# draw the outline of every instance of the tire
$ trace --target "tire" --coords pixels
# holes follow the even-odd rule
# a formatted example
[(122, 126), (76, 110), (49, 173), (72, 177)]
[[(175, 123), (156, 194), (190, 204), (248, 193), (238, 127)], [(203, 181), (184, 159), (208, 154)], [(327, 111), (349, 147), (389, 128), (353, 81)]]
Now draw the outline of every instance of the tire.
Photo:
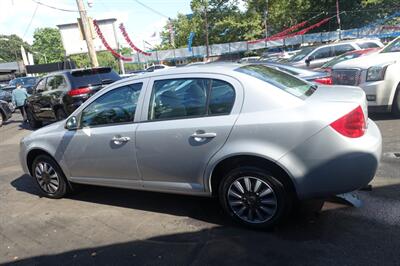
[(58, 108), (56, 111), (56, 117), (58, 121), (59, 121), (63, 120), (67, 118), (67, 114), (66, 113), (62, 108)]
[(26, 108), (26, 114), (28, 121), (29, 124), (32, 129), (36, 129), (42, 126), (42, 122), (35, 119), (34, 115), (33, 114), (30, 109)]
[[(270, 228), (280, 223), (290, 211), (292, 203), (292, 197), (282, 183), (275, 177), (263, 169), (255, 167), (239, 167), (229, 172), (223, 179), (219, 188), (219, 197), (221, 205), (227, 214), (235, 221), (252, 228)], [(249, 182), (251, 184), (245, 184)]]
[(399, 118), (400, 118), (400, 84), (399, 84), (396, 90), (395, 95), (393, 100), (392, 109), (392, 113), (394, 117)]
[(12, 113), (14, 113), (16, 108), (14, 104), (10, 102), (8, 105), (9, 108)]
[(4, 122), (4, 116), (2, 112), (0, 110), (0, 127), (2, 127)]
[(34, 161), (31, 168), (32, 173), (41, 191), (45, 196), (49, 198), (58, 199), (63, 197), (67, 194), (68, 190), (68, 184), (66, 178), (61, 169), (55, 161), (54, 159), (47, 155), (39, 155)]

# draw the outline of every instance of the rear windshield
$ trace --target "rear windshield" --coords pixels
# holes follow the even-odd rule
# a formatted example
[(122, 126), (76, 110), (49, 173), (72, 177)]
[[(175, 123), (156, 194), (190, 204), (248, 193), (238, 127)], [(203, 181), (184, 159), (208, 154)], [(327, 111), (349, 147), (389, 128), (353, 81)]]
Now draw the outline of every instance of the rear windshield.
[(263, 81), (273, 85), (284, 91), (304, 100), (311, 95), (316, 90), (316, 86), (302, 80), (282, 71), (269, 67), (262, 65), (246, 65), (235, 70)]
[(83, 70), (75, 71), (72, 72), (70, 77), (71, 85), (76, 88), (83, 87), (90, 85), (104, 85), (112, 83), (122, 78), (115, 72), (115, 71), (110, 68), (100, 68), (98, 69), (87, 69)]

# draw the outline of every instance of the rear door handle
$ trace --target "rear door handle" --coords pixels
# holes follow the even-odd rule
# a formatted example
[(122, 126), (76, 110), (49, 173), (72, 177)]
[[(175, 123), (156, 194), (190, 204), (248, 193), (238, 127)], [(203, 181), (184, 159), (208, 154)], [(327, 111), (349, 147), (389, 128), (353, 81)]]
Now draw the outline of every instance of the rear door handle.
[(190, 136), (193, 138), (194, 138), (195, 141), (201, 142), (206, 140), (207, 139), (215, 138), (217, 135), (216, 133), (208, 132), (196, 132)]
[(130, 139), (130, 137), (124, 137), (118, 136), (114, 136), (112, 139), (113, 142), (118, 145), (129, 141)]

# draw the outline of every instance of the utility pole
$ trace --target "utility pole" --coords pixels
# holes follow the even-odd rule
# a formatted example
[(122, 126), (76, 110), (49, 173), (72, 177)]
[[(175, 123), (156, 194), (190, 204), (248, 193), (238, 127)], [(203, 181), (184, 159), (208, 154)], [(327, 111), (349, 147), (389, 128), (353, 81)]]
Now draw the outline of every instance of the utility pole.
[(266, 0), (266, 6), (264, 19), (265, 27), (265, 38), (268, 38), (268, 16), (269, 2), (270, 1)]
[(88, 50), (88, 52), (92, 68), (93, 67), (97, 67), (99, 66), (96, 53), (93, 42), (91, 33), (90, 32), (90, 27), (89, 22), (85, 8), (83, 1), (84, 0), (76, 0), (78, 7), (82, 24), (83, 32), (86, 42)]
[(206, 0), (205, 5), (205, 9), (204, 14), (205, 12), (205, 25), (206, 41), (206, 54), (208, 60), (210, 55), (209, 50), (209, 34), (208, 27), (209, 29), (208, 20), (208, 1)]

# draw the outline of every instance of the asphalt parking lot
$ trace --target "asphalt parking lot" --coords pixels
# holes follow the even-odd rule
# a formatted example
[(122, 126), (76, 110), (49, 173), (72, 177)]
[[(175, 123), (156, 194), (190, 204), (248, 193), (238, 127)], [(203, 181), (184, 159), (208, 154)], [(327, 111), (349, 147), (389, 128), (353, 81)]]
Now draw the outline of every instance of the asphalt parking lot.
[(380, 168), (372, 184), (373, 190), (355, 192), (363, 202), (363, 207), (355, 208), (345, 204), (326, 202), (321, 214), (308, 213), (294, 216), (287, 222), (271, 231), (254, 231), (239, 227), (225, 218), (215, 199), (200, 198), (108, 188), (84, 187), (80, 192), (65, 199), (55, 200), (40, 197), (39, 190), (32, 178), (23, 174), (18, 161), (19, 139), (30, 132), (29, 128), (21, 125), (20, 116), (14, 113), (14, 118), (0, 129), (0, 264), (31, 265), (171, 265), (238, 265), (243, 264), (284, 265), (400, 265), (400, 159), (393, 154), (400, 151), (400, 119), (396, 120), (387, 115), (372, 116), (382, 131), (384, 142), (384, 154)]

